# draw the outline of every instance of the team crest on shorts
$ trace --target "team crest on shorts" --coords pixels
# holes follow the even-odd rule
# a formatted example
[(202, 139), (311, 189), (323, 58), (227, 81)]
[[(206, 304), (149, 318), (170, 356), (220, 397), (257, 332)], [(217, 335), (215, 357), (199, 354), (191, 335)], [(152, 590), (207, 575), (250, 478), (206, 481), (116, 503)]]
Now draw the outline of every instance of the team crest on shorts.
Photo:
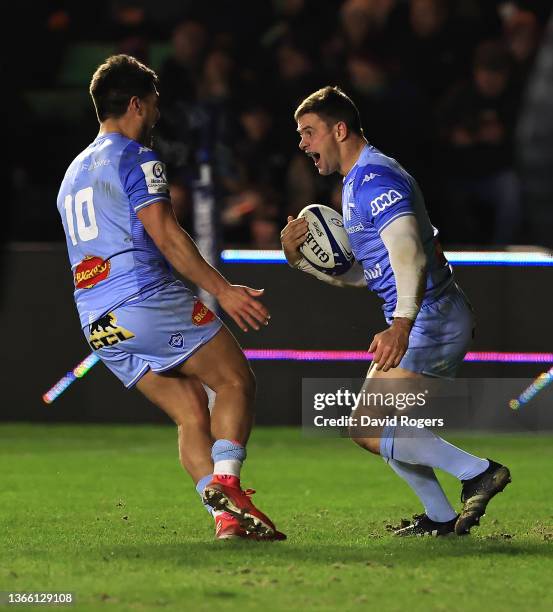
[(182, 348), (184, 345), (184, 341), (183, 337), (181, 333), (174, 333), (176, 334), (172, 334), (168, 343), (171, 347), (176, 348)]
[(207, 324), (211, 322), (215, 319), (214, 313), (204, 304), (200, 301), (196, 300), (194, 304), (192, 315), (192, 321), (194, 325), (199, 326)]
[(89, 344), (93, 350), (97, 350), (101, 348), (112, 346), (118, 343), (136, 337), (133, 333), (117, 324), (117, 319), (114, 313), (108, 313), (89, 325)]

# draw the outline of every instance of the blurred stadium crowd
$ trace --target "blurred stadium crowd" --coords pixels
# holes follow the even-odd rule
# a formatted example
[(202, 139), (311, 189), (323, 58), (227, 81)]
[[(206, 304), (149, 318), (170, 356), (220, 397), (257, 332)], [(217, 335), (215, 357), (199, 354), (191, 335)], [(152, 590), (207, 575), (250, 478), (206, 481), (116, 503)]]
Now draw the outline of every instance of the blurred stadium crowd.
[(110, 53), (131, 53), (156, 69), (161, 79), (161, 118), (155, 144), (167, 162), (174, 207), (183, 226), (191, 228), (191, 189), (200, 157), (209, 158), (215, 170), (218, 203), (225, 244), (258, 248), (279, 247), (279, 233), (288, 213), (294, 215), (309, 202), (340, 204), (341, 177), (319, 178), (309, 159), (298, 151), (293, 111), (303, 97), (325, 84), (339, 84), (358, 105), (367, 140), (401, 162), (421, 183), (432, 218), (447, 244), (498, 244), (539, 242), (527, 220), (532, 203), (526, 202), (516, 152), (516, 129), (525, 99), (526, 84), (546, 28), (551, 2), (480, 0), (216, 0), (200, 3), (189, 0), (98, 0), (88, 3), (68, 2), (16, 3), (15, 18), (27, 24), (22, 47), (8, 63), (9, 100), (7, 136), (13, 144), (9, 166), (13, 191), (9, 235), (12, 240), (60, 240), (64, 238), (55, 208), (56, 192), (68, 163), (96, 136), (97, 124), (86, 90), (92, 71)]

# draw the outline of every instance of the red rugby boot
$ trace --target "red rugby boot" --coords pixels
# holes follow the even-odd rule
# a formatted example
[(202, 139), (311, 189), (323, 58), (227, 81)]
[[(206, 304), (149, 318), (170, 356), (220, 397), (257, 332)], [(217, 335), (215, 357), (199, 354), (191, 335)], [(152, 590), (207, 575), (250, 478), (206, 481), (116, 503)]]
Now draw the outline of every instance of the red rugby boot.
[(203, 494), (204, 503), (210, 506), (215, 510), (228, 513), (237, 519), (240, 527), (250, 535), (254, 535), (262, 539), (275, 539), (282, 540), (287, 537), (277, 530), (272, 521), (253, 504), (250, 497), (256, 492), (251, 489), (244, 491), (240, 488), (240, 481), (236, 476), (214, 475), (212, 480), (205, 488)]
[(237, 519), (227, 512), (217, 512), (214, 518), (215, 522), (215, 535), (216, 539), (229, 539), (246, 538), (248, 535), (246, 531), (241, 527)]
[(273, 536), (261, 536), (254, 533), (249, 533), (244, 530), (236, 518), (227, 512), (217, 512), (215, 518), (215, 533), (216, 539), (226, 540), (227, 539), (248, 539), (260, 541), (281, 540), (286, 539), (286, 536), (280, 532), (276, 531)]

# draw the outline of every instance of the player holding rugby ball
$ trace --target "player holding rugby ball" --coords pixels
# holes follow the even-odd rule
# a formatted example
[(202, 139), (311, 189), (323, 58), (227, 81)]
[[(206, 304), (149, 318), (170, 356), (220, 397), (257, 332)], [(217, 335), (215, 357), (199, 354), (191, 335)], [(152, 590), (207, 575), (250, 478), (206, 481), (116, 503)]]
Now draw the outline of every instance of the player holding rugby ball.
[[(377, 379), (420, 379), (425, 376), (453, 377), (462, 361), (472, 339), (474, 323), (472, 308), (454, 280), (452, 269), (439, 246), (438, 233), (429, 220), (422, 194), (415, 180), (396, 162), (369, 144), (364, 136), (357, 107), (340, 88), (328, 86), (311, 94), (297, 108), (294, 115), (301, 140), (298, 147), (312, 159), (321, 176), (337, 172), (343, 176), (342, 206), (344, 223), (357, 264), (344, 275), (336, 277), (317, 270), (302, 255), (299, 249), (307, 237), (308, 227), (306, 219), (290, 217), (281, 234), (283, 250), (290, 265), (331, 284), (361, 286), (365, 284), (384, 300), (383, 310), (389, 327), (374, 336), (368, 351), (374, 353), (373, 362), (367, 374), (367, 388)], [(422, 502), (426, 513), (414, 517), (414, 523), (395, 532), (400, 536), (467, 534), (484, 514), (489, 500), (510, 482), (509, 470), (499, 463), (472, 455), (450, 444), (426, 428), (410, 432), (408, 427), (379, 427), (370, 437), (355, 436), (353, 441), (370, 452), (381, 455), (394, 471), (408, 483)], [(434, 468), (441, 468), (461, 481), (463, 506), (460, 515), (453, 509), (435, 475)]]

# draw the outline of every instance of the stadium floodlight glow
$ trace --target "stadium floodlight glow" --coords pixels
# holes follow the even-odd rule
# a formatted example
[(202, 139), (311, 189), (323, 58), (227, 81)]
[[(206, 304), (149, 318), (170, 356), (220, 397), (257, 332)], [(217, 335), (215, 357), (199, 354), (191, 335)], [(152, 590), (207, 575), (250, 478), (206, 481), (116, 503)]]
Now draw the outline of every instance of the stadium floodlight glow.
[[(450, 263), (459, 266), (553, 266), (553, 255), (545, 252), (527, 251), (445, 251), (444, 254)], [(221, 260), (226, 263), (278, 264), (285, 264), (286, 260), (282, 250), (252, 250), (228, 249), (221, 252)]]

